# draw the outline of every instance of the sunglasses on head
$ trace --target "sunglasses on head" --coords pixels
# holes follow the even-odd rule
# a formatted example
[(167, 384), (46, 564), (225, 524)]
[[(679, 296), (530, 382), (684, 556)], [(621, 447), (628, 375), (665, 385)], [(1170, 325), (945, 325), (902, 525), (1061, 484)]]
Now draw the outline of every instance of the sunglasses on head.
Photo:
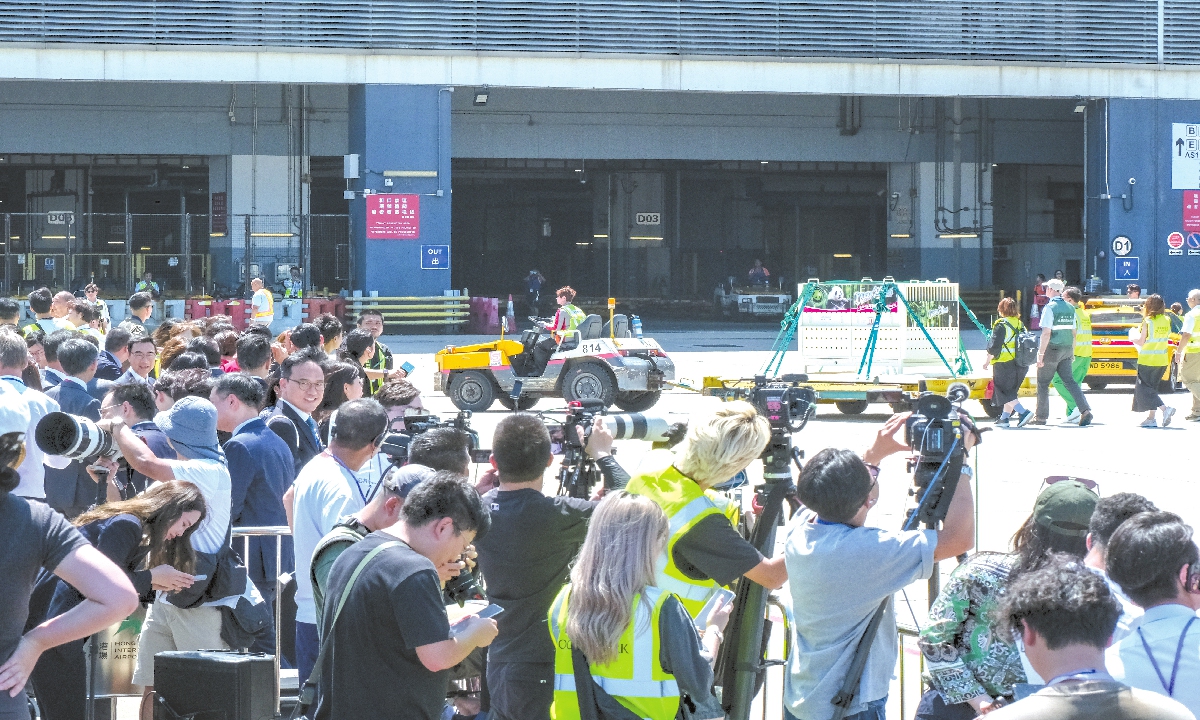
[(1064, 475), (1056, 475), (1052, 476), (1047, 476), (1044, 480), (1043, 484), (1047, 486), (1055, 484), (1059, 482), (1068, 481), (1074, 481), (1078, 482), (1097, 494), (1100, 495), (1099, 483), (1091, 480), (1079, 477)]

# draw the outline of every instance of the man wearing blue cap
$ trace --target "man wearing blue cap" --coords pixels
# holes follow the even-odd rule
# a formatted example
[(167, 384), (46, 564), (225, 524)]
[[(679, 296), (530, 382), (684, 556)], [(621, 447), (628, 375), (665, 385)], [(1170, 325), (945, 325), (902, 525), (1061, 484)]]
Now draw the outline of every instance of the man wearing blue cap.
[[(110, 432), (131, 467), (156, 482), (186, 481), (198, 486), (206, 501), (208, 514), (190, 538), (199, 559), (208, 556), (214, 559), (225, 546), (231, 520), (231, 480), (217, 436), (217, 410), (209, 400), (188, 395), (178, 400), (169, 410), (156, 415), (155, 421), (177, 453), (179, 459), (161, 459), (117, 417), (103, 420), (98, 424)], [(240, 584), (244, 587), (240, 593), (208, 600), (199, 606), (186, 608), (174, 605), (166, 592), (160, 592), (147, 615), (138, 644), (138, 659), (133, 678), (134, 684), (145, 686), (141, 717), (151, 718), (154, 678), (153, 657), (159, 652), (180, 650), (227, 649), (228, 645), (221, 636), (221, 607), (235, 607), (240, 597), (246, 597), (253, 605), (263, 602), (253, 584), (247, 581), (243, 570)], [(190, 605), (203, 596), (208, 599), (214, 591), (209, 587), (210, 577), (197, 576), (186, 603), (180, 598), (180, 605)]]

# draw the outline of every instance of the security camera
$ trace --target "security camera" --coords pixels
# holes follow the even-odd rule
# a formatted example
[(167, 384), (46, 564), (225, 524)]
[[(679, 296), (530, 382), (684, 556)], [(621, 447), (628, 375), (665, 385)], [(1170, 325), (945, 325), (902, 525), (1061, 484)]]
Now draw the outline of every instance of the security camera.
[(1132, 186), (1132, 185), (1136, 185), (1136, 178), (1131, 177), (1128, 181), (1128, 184)]

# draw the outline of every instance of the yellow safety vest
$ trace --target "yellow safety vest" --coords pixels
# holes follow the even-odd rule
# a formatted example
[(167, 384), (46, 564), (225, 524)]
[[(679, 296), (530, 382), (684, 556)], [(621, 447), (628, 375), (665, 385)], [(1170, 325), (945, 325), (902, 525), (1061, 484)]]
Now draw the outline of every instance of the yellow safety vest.
[(713, 501), (696, 482), (680, 473), (674, 466), (670, 466), (656, 473), (642, 474), (631, 479), (625, 488), (627, 492), (646, 496), (655, 501), (669, 518), (670, 534), (666, 548), (656, 564), (656, 586), (677, 596), (694, 619), (719, 586), (714, 579), (699, 580), (688, 577), (676, 565), (672, 552), (679, 539), (706, 517), (717, 515), (729, 517), (725, 512), (726, 508)]
[(1192, 325), (1193, 329), (1184, 353), (1189, 354), (1200, 353), (1200, 305), (1188, 311), (1185, 316), (1185, 328), (1187, 318), (1192, 318)]
[(565, 329), (556, 331), (556, 335), (559, 337), (560, 341), (577, 328), (582, 321), (586, 319), (587, 315), (581, 310), (572, 304), (569, 303), (561, 307), (561, 311), (565, 313), (567, 318), (567, 325)]
[(1162, 313), (1152, 318), (1147, 318), (1147, 323), (1149, 335), (1138, 351), (1138, 364), (1152, 367), (1167, 366), (1169, 362), (1168, 353), (1168, 338), (1170, 331), (1170, 322), (1166, 313)]
[(303, 292), (302, 281), (294, 281), (288, 280), (283, 282), (284, 288), (284, 299), (303, 299)]
[(1092, 339), (1092, 324), (1089, 315), (1080, 308), (1076, 308), (1076, 326), (1074, 352), (1074, 357), (1092, 357), (1093, 352)]
[[(1000, 353), (994, 361), (996, 363), (1010, 362), (1015, 359), (1017, 337), (1025, 328), (1018, 317), (1003, 317), (997, 321), (993, 327), (993, 333), (1005, 331), (1006, 337), (1000, 349)], [(1002, 324), (1008, 327), (1001, 328)]]
[(274, 316), (273, 301), (273, 292), (264, 289), (263, 292), (268, 301), (266, 310), (261, 311), (257, 310), (254, 313), (254, 319), (259, 319)]
[[(661, 667), (659, 626), (662, 606), (671, 594), (655, 587), (646, 587), (641, 595), (634, 597), (631, 621), (620, 636), (618, 659), (605, 665), (589, 664), (592, 677), (606, 692), (640, 718), (651, 720), (673, 720), (679, 710), (680, 694), (675, 678)], [(577, 720), (580, 716), (572, 658), (572, 646), (565, 629), (569, 610), (570, 584), (559, 592), (548, 614), (548, 625), (555, 648), (555, 674), (554, 699), (550, 713), (552, 720)]]

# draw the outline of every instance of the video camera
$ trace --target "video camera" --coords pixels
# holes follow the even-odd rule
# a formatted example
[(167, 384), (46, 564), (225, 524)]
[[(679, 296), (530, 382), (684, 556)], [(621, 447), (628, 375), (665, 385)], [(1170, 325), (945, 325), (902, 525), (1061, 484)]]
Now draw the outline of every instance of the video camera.
[(118, 461), (122, 456), (111, 434), (101, 429), (90, 419), (61, 412), (52, 412), (43, 417), (38, 423), (35, 429), (35, 440), (39, 448), (46, 454), (63, 456), (73, 460), (88, 461), (100, 457), (106, 457)]
[(439, 416), (428, 414), (408, 415), (394, 419), (390, 422), (379, 450), (387, 455), (391, 463), (397, 466), (402, 466), (408, 462), (409, 446), (413, 439), (429, 430), (437, 428), (450, 428), (458, 430), (468, 435), (472, 462), (487, 462), (490, 456), (490, 450), (480, 450), (479, 445), (479, 435), (470, 426), (471, 411), (459, 411), (453, 419), (443, 421)]
[(923, 522), (931, 527), (944, 519), (955, 491), (965, 456), (964, 433), (971, 433), (978, 443), (979, 432), (970, 417), (961, 411), (961, 403), (970, 397), (970, 389), (960, 383), (953, 383), (945, 396), (926, 392), (918, 397), (914, 411), (905, 424), (905, 442), (920, 455), (909, 463), (909, 471), (914, 472), (914, 484), (910, 491), (917, 501), (916, 507), (910, 510), (908, 526)]

